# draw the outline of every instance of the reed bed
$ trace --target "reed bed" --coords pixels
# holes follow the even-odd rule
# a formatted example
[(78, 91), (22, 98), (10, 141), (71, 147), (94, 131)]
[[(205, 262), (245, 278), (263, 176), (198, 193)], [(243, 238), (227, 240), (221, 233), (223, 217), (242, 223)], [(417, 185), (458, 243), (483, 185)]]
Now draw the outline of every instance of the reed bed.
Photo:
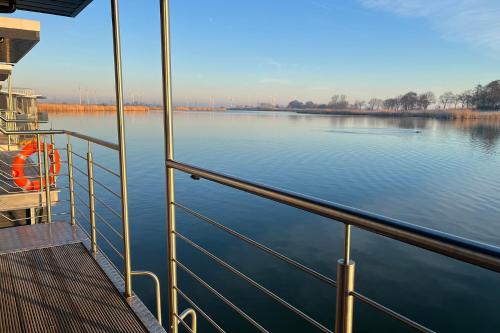
[[(110, 105), (76, 104), (67, 104), (45, 103), (38, 104), (38, 109), (40, 112), (57, 113), (76, 113), (99, 112), (116, 112), (116, 105)], [(126, 105), (124, 110), (127, 112), (147, 112), (151, 110), (151, 107), (147, 106), (131, 105)]]
[(453, 120), (458, 119), (483, 119), (500, 120), (500, 111), (480, 111), (468, 109), (429, 110), (414, 110), (406, 111), (384, 110), (373, 110), (351, 109), (344, 109), (342, 110), (293, 110), (299, 113), (314, 114), (348, 115), (378, 116), (381, 117), (422, 117), (442, 119), (449, 119)]
[(180, 107), (176, 107), (175, 110), (178, 111), (226, 111), (226, 108), (220, 107)]

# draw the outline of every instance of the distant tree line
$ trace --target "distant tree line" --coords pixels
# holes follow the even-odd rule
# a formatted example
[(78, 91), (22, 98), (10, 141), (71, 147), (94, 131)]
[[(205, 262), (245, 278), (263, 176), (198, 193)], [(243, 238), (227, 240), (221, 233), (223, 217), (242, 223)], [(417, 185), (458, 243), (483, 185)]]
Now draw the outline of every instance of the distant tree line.
[(288, 108), (295, 109), (345, 109), (350, 107), (349, 103), (346, 95), (333, 95), (329, 103), (327, 104), (316, 104), (312, 101), (308, 101), (304, 103), (300, 101), (296, 100), (291, 101), (288, 105)]
[(295, 109), (346, 109), (350, 108), (359, 109), (377, 110), (382, 109), (399, 111), (422, 110), (427, 110), (431, 105), (435, 105), (435, 108), (446, 110), (451, 108), (455, 109), (459, 107), (464, 108), (472, 108), (480, 110), (500, 110), (500, 80), (496, 80), (491, 82), (485, 86), (479, 85), (474, 88), (458, 94), (451, 92), (445, 92), (437, 98), (433, 92), (429, 91), (421, 94), (411, 91), (403, 95), (383, 100), (378, 98), (372, 98), (368, 102), (362, 101), (356, 101), (352, 104), (348, 103), (346, 95), (334, 95), (328, 104), (316, 104), (310, 101), (304, 103), (297, 100), (293, 100), (288, 104), (288, 108)]

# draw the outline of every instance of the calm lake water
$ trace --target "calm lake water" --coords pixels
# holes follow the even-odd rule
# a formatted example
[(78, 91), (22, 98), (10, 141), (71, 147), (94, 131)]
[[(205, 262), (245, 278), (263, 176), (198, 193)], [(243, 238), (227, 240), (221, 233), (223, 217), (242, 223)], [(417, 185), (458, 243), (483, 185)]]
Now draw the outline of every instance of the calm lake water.
[[(262, 112), (184, 113), (175, 113), (175, 155), (178, 160), (237, 176), (355, 207), (476, 240), (500, 246), (500, 124), (474, 121), (451, 122), (428, 119), (328, 116)], [(500, 275), (354, 228), (352, 238), (352, 257), (357, 263), (356, 288), (365, 295), (439, 332), (500, 332)], [(334, 279), (337, 259), (342, 257), (342, 224), (211, 183), (204, 180), (196, 181), (181, 173), (176, 173), (176, 200), (181, 203), (317, 270)], [(158, 273), (166, 289), (166, 248), (162, 116), (158, 111), (126, 116), (133, 268), (151, 270)], [(327, 326), (333, 329), (335, 289), (303, 273), (292, 270), (285, 264), (178, 210), (178, 230)], [(178, 239), (178, 255), (180, 260), (272, 332), (316, 332), (314, 328)], [(253, 328), (190, 277), (179, 271), (179, 287), (229, 332), (254, 332)], [(115, 115), (93, 115), (50, 115), (54, 128), (72, 129), (115, 142)], [(355, 332), (412, 332), (403, 325), (361, 303), (355, 302)], [(148, 280), (134, 279), (134, 288), (153, 310), (153, 288)], [(116, 154), (94, 147), (96, 161), (116, 169)], [(117, 199), (96, 185), (96, 195), (119, 209)], [(96, 178), (119, 191), (118, 182), (97, 170)], [(118, 220), (99, 205), (97, 211), (117, 226)], [(102, 232), (118, 245), (118, 240), (101, 224)], [(211, 328), (202, 319), (201, 332), (212, 332)], [(84, 151), (85, 145), (74, 141), (75, 150)], [(164, 292), (163, 304), (169, 303)], [(75, 159), (81, 169), (86, 166)], [(119, 264), (118, 257), (110, 255)]]

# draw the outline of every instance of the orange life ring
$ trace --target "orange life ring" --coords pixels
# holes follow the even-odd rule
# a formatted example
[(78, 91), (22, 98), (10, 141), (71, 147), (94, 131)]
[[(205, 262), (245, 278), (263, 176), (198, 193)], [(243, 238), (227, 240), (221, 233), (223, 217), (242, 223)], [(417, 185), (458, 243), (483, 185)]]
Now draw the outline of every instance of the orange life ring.
[[(40, 180), (33, 180), (26, 178), (24, 170), (25, 163), (27, 158), (38, 151), (38, 145), (36, 141), (33, 141), (25, 146), (15, 158), (12, 164), (12, 176), (16, 185), (23, 189), (28, 191), (35, 190), (40, 190), (41, 187)], [(50, 177), (50, 183), (51, 185), (55, 183), (55, 176), (59, 174), (61, 166), (60, 154), (58, 150), (54, 148), (53, 154), (49, 153), (50, 163), (51, 165), (49, 169)], [(48, 151), (52, 153), (53, 146), (48, 144)], [(40, 152), (44, 153), (44, 146), (42, 143)], [(42, 186), (45, 187), (45, 179), (42, 179)]]

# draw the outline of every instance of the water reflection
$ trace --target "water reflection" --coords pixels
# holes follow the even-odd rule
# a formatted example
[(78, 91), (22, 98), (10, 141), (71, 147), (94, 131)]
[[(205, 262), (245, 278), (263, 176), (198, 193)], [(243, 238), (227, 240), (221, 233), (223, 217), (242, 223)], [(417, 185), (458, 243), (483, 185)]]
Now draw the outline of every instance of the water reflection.
[[(358, 117), (328, 116), (330, 123), (335, 130), (340, 129), (344, 131), (348, 129), (357, 129), (360, 131), (348, 131), (350, 134), (366, 134), (366, 129), (383, 129), (385, 132), (374, 132), (371, 134), (390, 134), (389, 129), (395, 127), (407, 130), (415, 130), (416, 134), (421, 131), (430, 130), (438, 128), (438, 132), (444, 129), (454, 130), (458, 129), (461, 134), (470, 137), (470, 141), (473, 146), (481, 148), (486, 153), (491, 154), (496, 152), (496, 148), (500, 137), (500, 120), (496, 119), (467, 119), (445, 120), (417, 117), (396, 117), (392, 118), (380, 117)], [(299, 121), (300, 117), (294, 116), (289, 116), (290, 120)]]
[[(500, 156), (496, 149), (500, 135), (500, 123), (477, 120), (447, 121), (424, 118), (382, 118), (355, 116), (324, 116), (253, 112), (201, 113), (179, 112), (174, 115), (176, 159), (233, 175), (337, 202), (491, 244), (500, 246)], [(440, 332), (497, 332), (500, 325), (499, 309), (500, 276), (378, 236), (353, 229), (352, 256), (357, 263), (356, 284), (360, 292)], [(177, 174), (176, 179), (176, 197), (178, 201), (331, 277), (335, 277), (335, 260), (341, 256), (342, 230), (338, 223), (206, 181), (194, 181), (187, 175)], [(135, 263), (165, 277), (165, 219), (163, 167), (161, 113), (129, 114), (126, 119), (128, 145), (131, 233)], [(180, 211), (177, 218), (180, 231), (329, 327), (334, 321), (333, 314), (335, 291), (240, 243)], [(180, 241), (178, 247), (179, 258), (228, 297), (247, 309), (271, 332), (315, 332), (312, 328), (230, 274), (221, 270)], [(229, 331), (244, 333), (253, 331), (185, 274), (178, 277), (182, 288)], [(78, 130), (105, 139), (115, 141), (114, 125), (117, 119), (112, 114), (96, 117), (50, 117), (56, 127)], [(355, 332), (374, 332), (374, 326), (385, 332), (406, 332), (396, 322), (357, 303), (355, 309)], [(153, 307), (150, 285), (133, 287)], [(213, 332), (203, 321), (199, 331)], [(96, 161), (104, 157), (95, 155)]]
[(476, 119), (466, 119), (464, 120), (457, 120), (453, 121), (453, 126), (460, 129), (465, 133), (470, 135), (470, 138), (473, 144), (478, 146), (482, 148), (485, 152), (490, 153), (495, 153), (497, 144), (500, 137), (500, 121), (496, 120)]

